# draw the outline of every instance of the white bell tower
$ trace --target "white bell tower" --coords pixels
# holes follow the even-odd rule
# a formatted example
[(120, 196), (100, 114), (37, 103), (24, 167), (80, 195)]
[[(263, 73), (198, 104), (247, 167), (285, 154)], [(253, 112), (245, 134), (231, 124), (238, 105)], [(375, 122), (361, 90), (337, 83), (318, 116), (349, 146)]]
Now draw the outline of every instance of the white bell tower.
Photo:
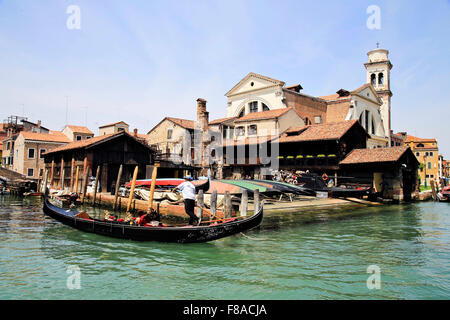
[(368, 57), (368, 62), (364, 64), (366, 71), (367, 78), (366, 82), (371, 83), (380, 98), (382, 99), (383, 103), (380, 108), (381, 118), (382, 118), (385, 131), (389, 139), (389, 147), (391, 144), (390, 140), (391, 124), (391, 114), (390, 110), (392, 93), (390, 89), (390, 71), (393, 66), (388, 57), (389, 51), (387, 50), (378, 48), (378, 42), (377, 44), (377, 49), (371, 51), (367, 53)]

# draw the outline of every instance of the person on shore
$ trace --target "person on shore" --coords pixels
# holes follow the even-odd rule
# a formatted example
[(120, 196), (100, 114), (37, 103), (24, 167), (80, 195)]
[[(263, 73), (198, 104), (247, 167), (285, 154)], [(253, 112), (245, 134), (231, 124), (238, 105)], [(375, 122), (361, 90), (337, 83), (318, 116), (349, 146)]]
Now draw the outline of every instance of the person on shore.
[(176, 192), (174, 191), (179, 190), (182, 192), (182, 196), (184, 201), (185, 210), (186, 214), (188, 214), (190, 218), (189, 223), (191, 225), (198, 225), (199, 221), (199, 218), (195, 215), (194, 211), (195, 203), (195, 187), (192, 183), (191, 181), (193, 180), (191, 176), (184, 176), (185, 182), (182, 183), (172, 190), (172, 192)]

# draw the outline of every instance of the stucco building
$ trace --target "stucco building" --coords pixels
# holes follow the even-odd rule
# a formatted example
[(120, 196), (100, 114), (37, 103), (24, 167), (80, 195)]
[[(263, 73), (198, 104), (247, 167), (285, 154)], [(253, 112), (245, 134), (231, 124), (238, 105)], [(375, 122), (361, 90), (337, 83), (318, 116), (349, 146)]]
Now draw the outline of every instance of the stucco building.
[(14, 161), (12, 166), (12, 170), (25, 175), (28, 178), (33, 179), (37, 179), (42, 175), (44, 167), (44, 159), (43, 154), (53, 149), (69, 143), (71, 141), (62, 132), (56, 131), (51, 131), (48, 133), (41, 133), (26, 131), (20, 132), (15, 140), (13, 152), (14, 152)]
[(409, 135), (408, 134), (405, 141), (405, 145), (410, 147), (420, 164), (419, 169), (420, 184), (430, 186), (430, 181), (433, 180), (438, 181), (439, 175), (439, 155), (438, 144), (435, 138), (429, 139), (420, 138)]
[(67, 125), (66, 125), (62, 131), (71, 141), (79, 141), (92, 138), (94, 135), (94, 133), (86, 127), (85, 126)]

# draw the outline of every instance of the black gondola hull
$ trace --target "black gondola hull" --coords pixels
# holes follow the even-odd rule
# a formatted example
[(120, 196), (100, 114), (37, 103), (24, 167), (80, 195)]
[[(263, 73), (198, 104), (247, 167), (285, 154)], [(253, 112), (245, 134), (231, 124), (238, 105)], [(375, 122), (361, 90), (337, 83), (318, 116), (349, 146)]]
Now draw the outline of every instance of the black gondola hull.
[(146, 227), (130, 225), (123, 223), (108, 221), (85, 219), (75, 217), (76, 211), (68, 211), (53, 205), (45, 197), (44, 204), (44, 213), (53, 218), (67, 225), (83, 231), (111, 237), (141, 241), (148, 241), (171, 242), (184, 243), (205, 242), (215, 240), (255, 228), (261, 224), (263, 217), (263, 208), (256, 214), (245, 219), (222, 223), (217, 225), (209, 226), (164, 227)]

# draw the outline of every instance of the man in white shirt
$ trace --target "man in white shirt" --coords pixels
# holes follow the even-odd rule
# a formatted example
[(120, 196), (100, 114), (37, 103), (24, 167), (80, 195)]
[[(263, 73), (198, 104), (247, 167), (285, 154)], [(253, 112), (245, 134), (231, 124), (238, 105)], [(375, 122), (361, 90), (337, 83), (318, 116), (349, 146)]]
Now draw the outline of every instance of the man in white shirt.
[(185, 210), (187, 214), (188, 214), (190, 218), (189, 223), (191, 225), (198, 225), (199, 219), (195, 214), (194, 212), (195, 202), (195, 185), (191, 183), (192, 177), (188, 176), (183, 177), (186, 181), (182, 183), (172, 190), (172, 192), (176, 192), (174, 191), (179, 190), (182, 192), (182, 196), (184, 201)]

